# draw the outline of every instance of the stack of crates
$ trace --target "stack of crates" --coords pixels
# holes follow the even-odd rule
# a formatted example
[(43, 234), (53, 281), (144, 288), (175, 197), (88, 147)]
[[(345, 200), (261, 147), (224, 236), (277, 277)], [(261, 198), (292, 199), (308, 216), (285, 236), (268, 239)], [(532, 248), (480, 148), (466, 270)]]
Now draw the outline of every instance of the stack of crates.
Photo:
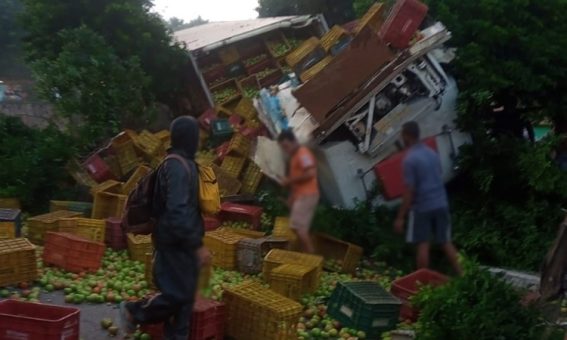
[(105, 219), (111, 217), (122, 217), (124, 208), (127, 200), (128, 196), (121, 194), (99, 191), (94, 194), (94, 200), (93, 209), (92, 213), (91, 218), (96, 219)]
[(153, 253), (153, 247), (152, 243), (151, 236), (147, 235), (136, 235), (129, 233), (127, 235), (127, 242), (128, 252), (130, 256), (130, 259), (144, 263), (146, 260), (146, 254)]
[(297, 264), (316, 268), (314, 278), (309, 284), (310, 289), (317, 289), (322, 271), (323, 267), (323, 259), (321, 256), (306, 254), (279, 249), (273, 249), (268, 253), (264, 259), (263, 268), (262, 270), (264, 279), (269, 282), (271, 278), (272, 271), (283, 264)]
[(18, 239), (0, 240), (0, 287), (14, 285), (23, 282), (30, 282), (35, 281), (38, 277), (36, 254), (36, 247), (25, 238), (16, 238)]
[(122, 219), (113, 217), (106, 219), (105, 244), (109, 247), (114, 250), (122, 250), (127, 249), (126, 235), (122, 228)]
[(317, 267), (297, 264), (284, 264), (271, 271), (269, 282), (271, 289), (280, 294), (296, 301), (299, 301), (304, 294), (315, 292), (313, 282), (318, 282), (317, 273)]
[(356, 329), (365, 332), (368, 338), (374, 339), (380, 337), (382, 333), (395, 328), (398, 323), (400, 310), (401, 302), (386, 291), (377, 282), (339, 282), (332, 295), (327, 305), (328, 314), (346, 327)]
[(122, 187), (122, 190), (123, 194), (128, 195), (135, 189), (139, 181), (149, 174), (152, 170), (151, 168), (145, 165), (140, 165), (130, 177)]
[(228, 289), (224, 292), (223, 299), (226, 304), (227, 312), (227, 336), (236, 339), (259, 340), (264, 340), (297, 339), (297, 326), (303, 309), (302, 305), (294, 301), (263, 287), (262, 285), (256, 282), (249, 281)]
[(82, 237), (89, 240), (97, 242), (104, 242), (105, 240), (106, 223), (105, 220), (82, 218), (63, 218), (58, 221), (58, 231), (71, 234)]
[(11, 239), (21, 236), (21, 211), (18, 209), (8, 209), (0, 208), (0, 240)]
[(239, 156), (234, 156), (228, 155), (224, 157), (221, 165), (221, 169), (225, 171), (228, 175), (235, 179), (239, 178), (242, 171), (246, 162), (246, 158)]
[(237, 266), (237, 244), (247, 237), (240, 235), (221, 229), (217, 230), (205, 233), (204, 244), (209, 250), (212, 256), (212, 262), (213, 266), (229, 270), (235, 270)]
[(250, 274), (259, 274), (262, 270), (263, 260), (270, 250), (275, 249), (283, 249), (287, 247), (287, 240), (270, 237), (265, 237), (257, 239), (244, 239), (239, 242), (237, 248), (238, 270), (243, 273)]
[(258, 165), (252, 161), (249, 161), (247, 165), (242, 174), (242, 178), (241, 183), (242, 181), (241, 193), (246, 194), (255, 194), (259, 187), (263, 177), (262, 171)]
[(43, 252), (43, 260), (45, 264), (52, 265), (73, 273), (88, 272), (94, 272), (100, 269), (105, 249), (104, 243), (92, 241), (81, 237), (66, 233), (52, 232), (48, 232), (46, 235), (44, 251)]
[(66, 218), (80, 217), (82, 213), (63, 210), (53, 212), (41, 215), (30, 218), (27, 221), (28, 232), (28, 236), (31, 242), (35, 244), (42, 245), (44, 240), (44, 235), (48, 232), (52, 231), (54, 232), (58, 231), (58, 223), (59, 219)]
[(50, 200), (50, 212), (62, 210), (72, 211), (76, 212), (80, 212), (84, 216), (90, 216), (92, 212), (92, 208), (93, 204), (90, 202), (67, 201)]
[(248, 157), (250, 154), (252, 144), (250, 139), (247, 138), (242, 135), (237, 133), (238, 134), (234, 134), (228, 145), (227, 153), (230, 154), (239, 156), (244, 157)]

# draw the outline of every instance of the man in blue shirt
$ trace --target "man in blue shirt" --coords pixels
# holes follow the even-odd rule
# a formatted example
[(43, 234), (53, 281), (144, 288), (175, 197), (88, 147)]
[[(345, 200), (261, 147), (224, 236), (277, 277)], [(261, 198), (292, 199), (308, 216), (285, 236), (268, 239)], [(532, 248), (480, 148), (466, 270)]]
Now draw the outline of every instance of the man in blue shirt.
[(441, 246), (455, 270), (461, 275), (462, 270), (458, 260), (458, 252), (451, 240), (451, 225), (449, 207), (447, 196), (442, 178), (442, 170), (439, 156), (435, 151), (420, 142), (420, 132), (418, 124), (414, 120), (404, 124), (402, 128), (402, 139), (408, 150), (403, 163), (403, 176), (406, 189), (402, 199), (402, 203), (395, 222), (395, 232), (403, 233), (407, 218), (406, 241), (417, 245), (417, 268), (427, 268), (429, 264), (429, 254), (431, 241)]

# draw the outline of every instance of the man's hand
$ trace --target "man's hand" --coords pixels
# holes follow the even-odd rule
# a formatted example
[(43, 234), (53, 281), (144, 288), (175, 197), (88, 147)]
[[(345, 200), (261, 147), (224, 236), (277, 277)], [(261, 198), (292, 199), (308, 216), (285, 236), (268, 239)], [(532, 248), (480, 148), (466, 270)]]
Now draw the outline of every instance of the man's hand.
[(283, 187), (286, 187), (290, 185), (291, 183), (290, 179), (287, 177), (281, 177), (280, 179), (279, 177), (280, 183)]
[(203, 246), (198, 250), (198, 254), (197, 252), (200, 261), (200, 265), (202, 266), (206, 266), (211, 264), (212, 258), (212, 256), (210, 252), (207, 248)]
[(399, 234), (403, 234), (404, 230), (405, 221), (403, 217), (397, 217), (394, 224), (394, 231)]

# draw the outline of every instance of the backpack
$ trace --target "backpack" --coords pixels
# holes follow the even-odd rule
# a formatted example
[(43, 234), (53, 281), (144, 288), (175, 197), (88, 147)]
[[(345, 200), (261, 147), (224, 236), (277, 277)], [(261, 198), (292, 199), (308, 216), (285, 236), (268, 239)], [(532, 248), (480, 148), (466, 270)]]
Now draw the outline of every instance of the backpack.
[[(123, 216), (122, 223), (126, 232), (136, 234), (142, 234), (146, 235), (152, 233), (156, 223), (155, 219), (152, 215), (153, 209), (152, 205), (154, 194), (155, 184), (159, 167), (147, 175), (140, 180), (135, 188), (128, 197)], [(215, 173), (211, 167), (202, 166), (198, 166), (199, 175), (197, 176), (199, 181), (199, 204), (201, 212), (206, 215), (217, 214), (220, 210), (220, 193)], [(174, 159), (179, 160), (190, 175), (191, 171), (186, 160), (182, 157), (174, 154), (170, 154), (164, 159), (160, 165), (169, 159)]]

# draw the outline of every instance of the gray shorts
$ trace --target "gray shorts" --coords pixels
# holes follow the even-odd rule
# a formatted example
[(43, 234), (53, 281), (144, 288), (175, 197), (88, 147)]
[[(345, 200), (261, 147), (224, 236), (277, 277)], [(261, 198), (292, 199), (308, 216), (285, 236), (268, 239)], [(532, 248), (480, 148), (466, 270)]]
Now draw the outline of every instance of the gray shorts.
[(417, 243), (432, 242), (436, 244), (443, 244), (451, 242), (451, 222), (450, 213), (448, 207), (424, 212), (410, 211), (406, 236), (406, 241), (409, 243)]

